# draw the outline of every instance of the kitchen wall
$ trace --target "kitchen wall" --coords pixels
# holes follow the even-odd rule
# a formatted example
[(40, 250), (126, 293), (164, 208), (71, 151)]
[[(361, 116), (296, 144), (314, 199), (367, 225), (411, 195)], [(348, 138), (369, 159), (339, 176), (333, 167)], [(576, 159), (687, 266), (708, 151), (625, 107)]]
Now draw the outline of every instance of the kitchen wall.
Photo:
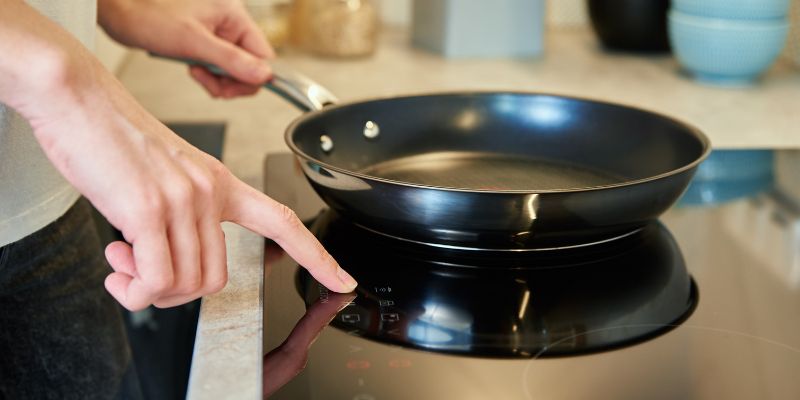
[(380, 0), (379, 4), (383, 21), (388, 25), (408, 25), (411, 19), (412, 0)]
[[(546, 2), (548, 23), (555, 26), (580, 26), (587, 23), (586, 4), (586, 0), (547, 0)], [(378, 0), (384, 22), (389, 25), (406, 25), (410, 23), (411, 15), (411, 11), (413, 0)]]

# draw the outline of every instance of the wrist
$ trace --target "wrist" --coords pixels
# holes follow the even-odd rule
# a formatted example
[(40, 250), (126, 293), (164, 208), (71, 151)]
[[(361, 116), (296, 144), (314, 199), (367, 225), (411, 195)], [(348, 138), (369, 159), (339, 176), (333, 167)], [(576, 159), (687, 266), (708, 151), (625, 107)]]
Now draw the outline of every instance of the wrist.
[(29, 119), (38, 115), (43, 107), (51, 100), (60, 96), (76, 79), (72, 57), (67, 50), (54, 43), (28, 43), (30, 50), (21, 55), (22, 59), (15, 63), (14, 68), (9, 73), (10, 88), (1, 92), (7, 94), (1, 100)]
[(13, 1), (7, 2), (0, 0), (3, 10), (0, 14), (0, 52), (9, 56), (0, 58), (0, 102), (12, 107), (30, 121), (39, 120), (51, 114), (58, 104), (73, 96), (71, 92), (91, 79), (90, 74), (95, 73), (94, 58), (81, 43), (61, 27), (22, 2)]
[(38, 128), (47, 125), (56, 124), (79, 115), (88, 114), (100, 91), (105, 75), (109, 74), (87, 49), (81, 47), (74, 49), (56, 49), (51, 52), (40, 52), (37, 56), (39, 66), (31, 75), (33, 79), (28, 81), (18, 97), (8, 104), (29, 121), (37, 137), (42, 130)]

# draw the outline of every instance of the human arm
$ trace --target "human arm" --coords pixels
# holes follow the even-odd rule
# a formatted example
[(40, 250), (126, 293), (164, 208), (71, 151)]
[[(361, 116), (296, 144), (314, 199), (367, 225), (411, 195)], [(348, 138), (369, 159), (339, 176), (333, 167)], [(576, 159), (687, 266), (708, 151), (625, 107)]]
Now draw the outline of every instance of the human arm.
[(255, 93), (261, 84), (269, 78), (271, 72), (268, 61), (274, 58), (274, 51), (265, 39), (262, 32), (248, 15), (240, 0), (98, 0), (98, 22), (112, 38), (125, 45), (136, 47), (167, 56), (196, 59), (220, 66), (231, 74), (232, 78), (215, 76), (202, 67), (190, 67), (190, 73), (212, 96), (227, 98)]
[(107, 247), (106, 256), (114, 271), (106, 280), (106, 288), (126, 308), (137, 310), (152, 304), (163, 307), (173, 306), (222, 289), (227, 279), (224, 237), (220, 225), (220, 221), (232, 221), (273, 239), (323, 284), (336, 291), (351, 291), (355, 284), (290, 210), (235, 178), (221, 163), (183, 141), (141, 107), (117, 80), (69, 33), (19, 0), (0, 0), (0, 54), (11, 54), (15, 57), (0, 57), (0, 102), (12, 107), (30, 122), (37, 140), (52, 163), (125, 237), (126, 242), (114, 242)]

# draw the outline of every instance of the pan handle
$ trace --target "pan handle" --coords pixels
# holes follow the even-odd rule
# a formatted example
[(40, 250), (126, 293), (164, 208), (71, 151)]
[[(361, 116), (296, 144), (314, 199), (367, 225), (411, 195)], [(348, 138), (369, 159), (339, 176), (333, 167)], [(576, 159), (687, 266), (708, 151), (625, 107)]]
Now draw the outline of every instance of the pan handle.
[[(297, 72), (287, 69), (279, 64), (272, 63), (272, 77), (262, 86), (280, 96), (304, 112), (318, 110), (326, 106), (337, 103), (338, 99), (327, 89), (306, 76)], [(214, 74), (222, 76), (231, 76), (225, 71), (216, 65), (193, 59), (172, 57), (154, 53), (149, 54), (155, 57), (184, 63), (191, 66), (202, 66)]]

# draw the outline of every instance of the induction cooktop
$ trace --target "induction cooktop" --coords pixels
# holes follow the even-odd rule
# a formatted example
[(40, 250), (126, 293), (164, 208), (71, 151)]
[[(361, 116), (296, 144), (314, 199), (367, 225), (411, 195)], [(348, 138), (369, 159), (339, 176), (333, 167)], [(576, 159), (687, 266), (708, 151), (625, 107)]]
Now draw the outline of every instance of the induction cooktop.
[(413, 246), (363, 230), (327, 209), (309, 186), (291, 154), (270, 154), (265, 161), (265, 193), (293, 208), (336, 259), (361, 283), (352, 294), (331, 293), (271, 243), (266, 243), (264, 392), (274, 399), (372, 399), (501, 398), (506, 399), (665, 398), (800, 398), (800, 383), (795, 377), (800, 369), (800, 215), (768, 176), (750, 191), (722, 197), (710, 195), (708, 187), (691, 187), (686, 199), (664, 217), (619, 240), (583, 248), (523, 255), (432, 250), (424, 246)]

